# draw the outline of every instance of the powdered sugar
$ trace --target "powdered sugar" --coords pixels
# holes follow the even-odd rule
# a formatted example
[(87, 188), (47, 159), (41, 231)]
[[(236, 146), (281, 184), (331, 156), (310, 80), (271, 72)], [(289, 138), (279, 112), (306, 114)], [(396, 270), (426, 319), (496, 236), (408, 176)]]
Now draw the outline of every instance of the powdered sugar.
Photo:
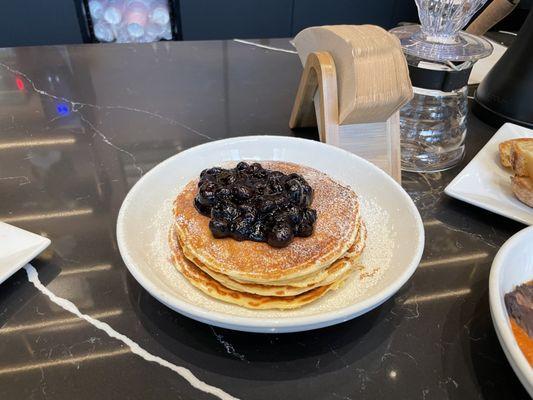
[(219, 301), (205, 295), (190, 284), (175, 268), (170, 261), (170, 253), (168, 245), (168, 232), (173, 220), (172, 210), (173, 194), (171, 194), (152, 221), (152, 227), (156, 233), (149, 247), (151, 253), (149, 257), (154, 274), (159, 275), (162, 281), (171, 291), (173, 295), (192, 304), (214, 312), (224, 313), (238, 316), (262, 318), (287, 318), (310, 315), (336, 310), (346, 307), (366, 298), (379, 281), (391, 263), (395, 239), (395, 235), (390, 226), (388, 212), (379, 206), (376, 200), (359, 195), (362, 217), (367, 227), (367, 243), (361, 259), (361, 267), (349, 277), (342, 287), (329, 293), (320, 300), (295, 310), (251, 310)]

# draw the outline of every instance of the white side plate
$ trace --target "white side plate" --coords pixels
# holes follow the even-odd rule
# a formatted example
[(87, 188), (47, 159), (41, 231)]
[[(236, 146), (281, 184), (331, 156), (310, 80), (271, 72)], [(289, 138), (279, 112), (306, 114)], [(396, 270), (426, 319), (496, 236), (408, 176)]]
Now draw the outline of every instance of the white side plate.
[(513, 290), (516, 286), (527, 282), (533, 279), (533, 227), (529, 227), (512, 236), (499, 250), (492, 264), (489, 281), (489, 287), (490, 309), (494, 326), (501, 345), (508, 360), (516, 374), (528, 392), (533, 398), (533, 369), (529, 364), (519, 347), (512, 331), (509, 318), (504, 301), (504, 295)]
[[(142, 286), (165, 305), (191, 318), (217, 326), (238, 330), (258, 332), (289, 332), (313, 329), (342, 322), (367, 312), (391, 297), (413, 274), (420, 260), (424, 245), (424, 233), (420, 215), (407, 193), (388, 175), (372, 164), (339, 148), (313, 141), (294, 138), (269, 136), (249, 136), (211, 142), (182, 152), (158, 165), (137, 182), (125, 198), (117, 220), (117, 237), (120, 252), (128, 269)], [(306, 306), (295, 310), (252, 310), (219, 301), (203, 294), (182, 277), (169, 260), (168, 232), (172, 219), (172, 202), (179, 191), (205, 168), (242, 159), (288, 161), (313, 167), (352, 187), (360, 196), (363, 217), (368, 228), (368, 240), (362, 261), (372, 277), (365, 278), (354, 273), (341, 288)]]
[(511, 139), (523, 137), (533, 137), (533, 130), (509, 123), (505, 123), (471, 161), (452, 181), (445, 189), (445, 193), (450, 196), (528, 225), (533, 225), (533, 208), (529, 207), (518, 200), (512, 192), (510, 178), (513, 172), (501, 166), (499, 159), (499, 143)]
[(0, 284), (34, 258), (51, 244), (50, 239), (41, 236), (2, 222), (0, 222)]

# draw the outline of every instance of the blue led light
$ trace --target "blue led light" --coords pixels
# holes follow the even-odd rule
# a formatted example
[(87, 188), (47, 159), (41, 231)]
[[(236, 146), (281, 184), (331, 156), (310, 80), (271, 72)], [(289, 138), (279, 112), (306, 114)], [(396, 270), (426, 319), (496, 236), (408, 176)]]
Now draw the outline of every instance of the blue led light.
[(58, 103), (56, 107), (57, 113), (60, 116), (65, 116), (70, 114), (70, 110), (68, 105), (64, 103)]

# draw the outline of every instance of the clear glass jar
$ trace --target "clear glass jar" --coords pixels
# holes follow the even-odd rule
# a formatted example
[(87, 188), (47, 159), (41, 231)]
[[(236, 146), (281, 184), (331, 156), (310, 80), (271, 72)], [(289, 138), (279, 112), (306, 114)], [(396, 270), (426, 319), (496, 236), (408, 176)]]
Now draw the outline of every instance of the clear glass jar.
[[(451, 168), (461, 160), (464, 154), (464, 142), (467, 129), (466, 125), (467, 117), (467, 85), (449, 92), (413, 87), (414, 98), (400, 110), (401, 160), (403, 170), (419, 172), (436, 172)], [(416, 63), (416, 66), (421, 67), (420, 59), (408, 57), (408, 63)], [(441, 64), (437, 68), (441, 70), (452, 69)], [(437, 64), (431, 64), (434, 68)]]
[(411, 80), (415, 97), (400, 110), (401, 154), (402, 170), (421, 172), (435, 172), (448, 169), (460, 162), (464, 154), (464, 144), (467, 128), (467, 83), (470, 70), (476, 61), (492, 53), (492, 45), (483, 38), (460, 31), (486, 0), (459, 0), (455, 2), (437, 2), (430, 0), (416, 0), (422, 25), (407, 25), (394, 28), (390, 31), (399, 39), (409, 67)]

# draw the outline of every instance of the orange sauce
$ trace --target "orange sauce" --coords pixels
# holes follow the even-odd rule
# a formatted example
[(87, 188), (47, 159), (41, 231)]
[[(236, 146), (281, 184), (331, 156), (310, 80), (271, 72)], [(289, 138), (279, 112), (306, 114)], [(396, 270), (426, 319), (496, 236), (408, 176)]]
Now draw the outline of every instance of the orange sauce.
[(511, 325), (513, 333), (518, 344), (521, 350), (531, 366), (533, 366), (533, 339), (529, 337), (527, 333), (515, 322), (513, 318), (510, 318)]

